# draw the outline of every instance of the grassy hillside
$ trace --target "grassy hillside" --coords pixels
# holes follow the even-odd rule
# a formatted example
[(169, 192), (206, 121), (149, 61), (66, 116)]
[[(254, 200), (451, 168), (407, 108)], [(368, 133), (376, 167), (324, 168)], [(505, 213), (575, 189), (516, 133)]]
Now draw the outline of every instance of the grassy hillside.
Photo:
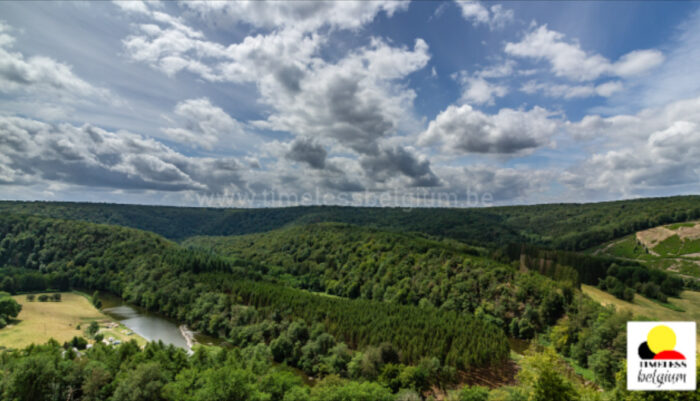
[(74, 293), (62, 293), (61, 302), (50, 302), (28, 301), (25, 295), (14, 296), (15, 300), (22, 305), (22, 309), (16, 320), (10, 325), (0, 331), (0, 346), (7, 348), (23, 348), (31, 344), (43, 344), (52, 338), (62, 343), (69, 341), (75, 336), (84, 336), (84, 332), (91, 321), (97, 321), (102, 327), (100, 331), (106, 337), (113, 337), (124, 342), (133, 339), (137, 341), (140, 345), (145, 344), (145, 340), (137, 335), (128, 336), (121, 331), (127, 329), (123, 326), (115, 329), (105, 329), (105, 324), (113, 321), (94, 307), (84, 296)]
[[(584, 285), (582, 288), (583, 292), (597, 302), (603, 305), (613, 305), (619, 311), (629, 311), (639, 318), (646, 318), (651, 320), (666, 321), (700, 321), (700, 292), (692, 291), (686, 291), (681, 294), (679, 298), (673, 298), (668, 301), (673, 307), (672, 309), (652, 300), (636, 294), (632, 302), (628, 302), (615, 297), (595, 287)], [(697, 336), (698, 344), (700, 350), (700, 336)]]
[(700, 277), (700, 221), (672, 224), (639, 231), (635, 233), (599, 246), (593, 249), (591, 253), (637, 261), (648, 266), (662, 269), (688, 276)]
[(396, 231), (411, 231), (455, 239), (468, 243), (493, 247), (510, 243), (526, 243), (559, 249), (582, 250), (640, 230), (664, 224), (687, 221), (700, 218), (700, 196), (680, 196), (585, 204), (560, 204), (462, 209), (440, 209), (366, 208), (327, 206), (251, 209), (180, 208), (171, 207), (105, 204), (30, 202), (0, 202), (0, 212), (17, 212), (52, 217), (122, 225), (151, 231), (178, 241), (196, 235), (237, 235), (264, 232), (288, 225), (318, 222), (341, 222)]

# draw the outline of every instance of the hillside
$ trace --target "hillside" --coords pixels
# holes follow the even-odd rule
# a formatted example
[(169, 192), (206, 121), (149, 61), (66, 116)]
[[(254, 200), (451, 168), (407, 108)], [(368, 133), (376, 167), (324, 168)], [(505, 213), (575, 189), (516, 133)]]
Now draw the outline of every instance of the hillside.
[(264, 232), (290, 225), (320, 222), (339, 222), (403, 232), (421, 232), (432, 236), (451, 238), (470, 244), (493, 247), (513, 243), (524, 243), (558, 249), (583, 250), (637, 231), (665, 224), (689, 221), (700, 217), (700, 196), (679, 196), (664, 198), (654, 198), (583, 204), (554, 204), (462, 209), (432, 208), (370, 208), (327, 206), (250, 209), (185, 208), (173, 207), (83, 203), (23, 202), (0, 202), (0, 212), (10, 212), (121, 225), (151, 231), (177, 241), (196, 235), (237, 235)]
[[(423, 358), (435, 357), (448, 366), (461, 369), (502, 363), (508, 355), (508, 345), (503, 330), (492, 322), (475, 318), (473, 314), (391, 303), (322, 296), (262, 280), (266, 267), (237, 258), (222, 258), (208, 253), (185, 249), (155, 234), (122, 227), (20, 215), (0, 215), (0, 283), (11, 292), (73, 287), (112, 292), (131, 302), (175, 319), (205, 333), (226, 338), (238, 345), (273, 341), (290, 324), (301, 319), (317, 332), (326, 334), (328, 341), (343, 342), (355, 348), (392, 344), (402, 350), (401, 362), (417, 363)], [(263, 325), (266, 340), (255, 334)], [(324, 347), (317, 356), (325, 355), (332, 350)], [(281, 359), (287, 359), (288, 350), (280, 354)], [(289, 363), (302, 367), (298, 359)], [(310, 374), (317, 366), (309, 364)], [(329, 373), (335, 372), (342, 367), (336, 366)]]
[(616, 257), (634, 261), (649, 266), (681, 274), (685, 276), (700, 277), (700, 221), (687, 222), (665, 225), (639, 231), (635, 233), (599, 246), (590, 251), (592, 254)]
[[(295, 226), (260, 234), (224, 237), (195, 237), (183, 242), (188, 247), (211, 251), (216, 254), (246, 259), (268, 266), (270, 274), (295, 287), (350, 298), (357, 298), (459, 311), (476, 312), (497, 323), (515, 337), (529, 338), (555, 321), (562, 313), (566, 302), (558, 285), (539, 275), (522, 273), (513, 267), (479, 256), (475, 249), (453, 241), (434, 241), (414, 235), (394, 233), (339, 223), (323, 223), (304, 226)], [(527, 311), (529, 319), (521, 318)]]

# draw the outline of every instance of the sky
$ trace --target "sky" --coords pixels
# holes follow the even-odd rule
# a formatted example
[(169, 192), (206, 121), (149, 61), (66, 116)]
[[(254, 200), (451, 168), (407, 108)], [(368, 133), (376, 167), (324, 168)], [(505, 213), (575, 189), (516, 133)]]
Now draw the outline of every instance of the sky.
[(700, 193), (700, 3), (683, 1), (555, 2), (400, 1), (280, 2), (132, 2), (0, 2), (0, 199), (103, 202), (224, 207), (256, 207), (319, 204), (374, 206), (475, 206), (594, 201)]

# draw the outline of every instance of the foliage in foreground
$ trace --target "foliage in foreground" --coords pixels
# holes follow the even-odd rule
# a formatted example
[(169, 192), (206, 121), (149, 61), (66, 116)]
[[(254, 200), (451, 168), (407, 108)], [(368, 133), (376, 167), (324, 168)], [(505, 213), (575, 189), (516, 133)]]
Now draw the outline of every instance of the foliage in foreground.
[[(392, 388), (392, 381), (387, 373), (374, 380), (350, 380), (331, 375), (310, 386), (298, 373), (283, 365), (274, 364), (270, 347), (260, 344), (241, 348), (199, 347), (190, 357), (182, 349), (151, 342), (142, 350), (132, 341), (116, 347), (99, 344), (88, 350), (78, 353), (62, 348), (54, 340), (46, 344), (0, 353), (0, 399), (11, 401), (39, 401), (62, 400), (89, 401), (215, 401), (223, 400), (280, 401), (417, 401), (433, 399), (431, 393), (409, 388)], [(472, 385), (448, 392), (447, 401), (606, 401), (696, 401), (700, 399), (699, 392), (629, 392), (624, 389), (624, 368), (618, 371), (618, 384), (611, 392), (600, 392), (577, 378), (550, 348), (539, 352), (529, 351), (522, 360), (518, 385), (489, 389)]]

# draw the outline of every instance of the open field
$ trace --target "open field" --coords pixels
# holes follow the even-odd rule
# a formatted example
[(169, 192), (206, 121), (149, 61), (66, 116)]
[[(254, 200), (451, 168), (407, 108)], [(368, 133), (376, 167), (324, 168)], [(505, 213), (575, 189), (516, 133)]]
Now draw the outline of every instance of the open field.
[[(596, 301), (604, 305), (614, 305), (618, 311), (622, 311), (627, 310), (638, 316), (649, 318), (650, 320), (669, 321), (691, 321), (700, 322), (700, 292), (690, 291), (684, 291), (679, 298), (669, 298), (668, 302), (682, 309), (683, 312), (672, 310), (642, 296), (635, 294), (633, 303), (627, 302), (616, 297), (595, 287), (586, 285), (582, 285), (582, 291)], [(697, 348), (700, 349), (700, 341)]]
[[(41, 344), (53, 338), (62, 343), (70, 340), (75, 336), (85, 336), (84, 330), (91, 321), (97, 321), (100, 325), (100, 332), (104, 334), (105, 338), (113, 337), (122, 341), (136, 339), (140, 345), (145, 344), (145, 340), (137, 335), (126, 336), (128, 329), (123, 326), (108, 328), (104, 327), (113, 321), (103, 314), (91, 304), (85, 296), (75, 293), (61, 293), (63, 299), (59, 302), (51, 302), (27, 301), (26, 295), (19, 295), (12, 297), (22, 305), (22, 310), (18, 316), (17, 321), (0, 330), (0, 346), (8, 348), (20, 348), (33, 344)], [(80, 325), (81, 329), (76, 328)]]

